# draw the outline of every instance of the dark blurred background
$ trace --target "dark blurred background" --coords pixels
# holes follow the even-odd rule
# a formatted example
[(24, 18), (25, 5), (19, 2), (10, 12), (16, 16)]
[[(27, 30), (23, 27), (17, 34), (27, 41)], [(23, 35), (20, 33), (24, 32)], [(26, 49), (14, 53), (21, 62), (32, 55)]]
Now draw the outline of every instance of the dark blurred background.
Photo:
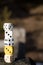
[(26, 32), (26, 56), (29, 57), (30, 57), (34, 60), (39, 61), (43, 61), (43, 0), (31, 0), (33, 1), (29, 0), (0, 0), (0, 40), (3, 40), (4, 38), (3, 24), (3, 23), (7, 22), (11, 22), (15, 25), (17, 25), (25, 28)]

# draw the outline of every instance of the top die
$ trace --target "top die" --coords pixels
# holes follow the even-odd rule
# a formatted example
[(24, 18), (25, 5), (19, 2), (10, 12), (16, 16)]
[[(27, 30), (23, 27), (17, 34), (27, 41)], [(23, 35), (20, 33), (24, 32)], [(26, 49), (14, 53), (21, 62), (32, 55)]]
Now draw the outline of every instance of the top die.
[(13, 28), (13, 24), (11, 23), (4, 23), (3, 27), (5, 31), (6, 30), (11, 30), (12, 32)]

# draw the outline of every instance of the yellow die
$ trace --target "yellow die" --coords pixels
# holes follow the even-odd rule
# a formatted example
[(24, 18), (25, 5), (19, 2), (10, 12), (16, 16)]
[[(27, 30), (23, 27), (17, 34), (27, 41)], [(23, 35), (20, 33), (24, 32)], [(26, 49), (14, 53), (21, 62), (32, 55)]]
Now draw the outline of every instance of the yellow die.
[(10, 46), (4, 46), (4, 53), (7, 55), (12, 55), (14, 52), (14, 47)]

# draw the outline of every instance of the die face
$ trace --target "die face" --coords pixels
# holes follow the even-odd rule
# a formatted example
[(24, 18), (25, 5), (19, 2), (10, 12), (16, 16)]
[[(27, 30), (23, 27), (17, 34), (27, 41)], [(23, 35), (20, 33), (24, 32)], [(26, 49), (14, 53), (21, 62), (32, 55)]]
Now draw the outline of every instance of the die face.
[(7, 30), (7, 27), (4, 23), (3, 28), (5, 30)]
[(4, 57), (4, 61), (8, 63), (12, 62), (10, 60), (10, 56), (6, 55)]
[(9, 39), (8, 38), (12, 39), (13, 37), (13, 32), (9, 30), (10, 31), (5, 31), (5, 39)]
[(9, 26), (9, 30), (11, 30), (12, 32), (13, 28), (13, 24), (10, 24)]
[(14, 39), (13, 38), (11, 39), (5, 39), (4, 41), (4, 45), (7, 46), (7, 45), (10, 46), (14, 46)]
[(14, 47), (10, 46), (4, 46), (4, 51), (5, 55), (13, 55), (14, 51)]
[(8, 63), (11, 63), (13, 60), (13, 56), (11, 55), (4, 55), (4, 61)]
[(3, 27), (5, 31), (6, 30), (11, 30), (12, 32), (13, 28), (13, 24), (9, 23), (4, 23)]

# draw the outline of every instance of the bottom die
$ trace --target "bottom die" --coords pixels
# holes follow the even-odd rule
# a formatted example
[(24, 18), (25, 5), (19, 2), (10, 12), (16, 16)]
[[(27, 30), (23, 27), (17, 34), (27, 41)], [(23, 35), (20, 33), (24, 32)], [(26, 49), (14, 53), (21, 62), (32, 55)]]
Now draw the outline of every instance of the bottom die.
[(11, 63), (15, 60), (14, 59), (13, 55), (4, 55), (4, 61), (7, 63)]

